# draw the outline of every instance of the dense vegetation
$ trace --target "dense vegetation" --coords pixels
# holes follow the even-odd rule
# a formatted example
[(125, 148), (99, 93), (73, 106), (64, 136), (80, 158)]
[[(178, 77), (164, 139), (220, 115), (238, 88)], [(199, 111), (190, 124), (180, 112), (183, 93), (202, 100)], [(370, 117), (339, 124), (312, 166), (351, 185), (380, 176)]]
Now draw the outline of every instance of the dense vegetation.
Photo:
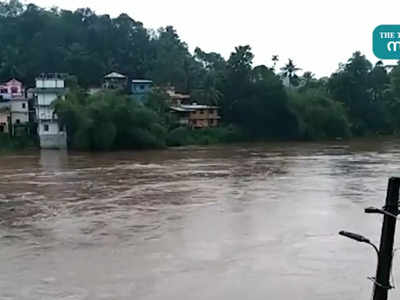
[(35, 140), (33, 138), (25, 136), (10, 137), (10, 135), (8, 134), (0, 133), (0, 153), (4, 151), (10, 151), (33, 148), (37, 148), (37, 144)]
[[(114, 70), (123, 73), (130, 78), (150, 78), (160, 87), (173, 85), (181, 92), (190, 93), (198, 103), (219, 105), (223, 123), (223, 128), (196, 132), (182, 128), (176, 128), (167, 111), (164, 95), (156, 92), (146, 106), (139, 105), (126, 96), (107, 93), (89, 97), (78, 88), (70, 93), (65, 102), (56, 104), (62, 122), (67, 125), (71, 145), (78, 148), (91, 149), (140, 148), (201, 143), (227, 142), (248, 139), (318, 139), (396, 133), (400, 130), (400, 65), (389, 70), (379, 61), (374, 67), (360, 52), (356, 52), (328, 78), (316, 79), (311, 72), (304, 72), (302, 76), (297, 75), (300, 70), (291, 59), (282, 69), (277, 69), (278, 55), (273, 56), (270, 66), (255, 66), (250, 46), (237, 46), (226, 61), (219, 53), (207, 53), (198, 48), (192, 54), (171, 25), (155, 31), (144, 28), (143, 24), (123, 14), (115, 18), (105, 15), (97, 15), (89, 9), (79, 9), (73, 12), (56, 8), (47, 11), (32, 4), (23, 5), (17, 0), (0, 3), (0, 38), (3, 42), (0, 52), (0, 79), (5, 80), (14, 77), (31, 86), (36, 75), (42, 72), (63, 72), (75, 75), (82, 89), (100, 85), (104, 74)], [(283, 77), (288, 83), (283, 85)]]
[(65, 101), (58, 101), (56, 104), (56, 109), (60, 117), (60, 122), (66, 125), (71, 147), (81, 149), (106, 150), (117, 148), (121, 149), (128, 148), (151, 148), (164, 146), (165, 129), (160, 123), (158, 115), (153, 111), (139, 104), (131, 99), (127, 96), (114, 94), (110, 92), (98, 94), (95, 96), (88, 96), (83, 93), (76, 91), (68, 94)]

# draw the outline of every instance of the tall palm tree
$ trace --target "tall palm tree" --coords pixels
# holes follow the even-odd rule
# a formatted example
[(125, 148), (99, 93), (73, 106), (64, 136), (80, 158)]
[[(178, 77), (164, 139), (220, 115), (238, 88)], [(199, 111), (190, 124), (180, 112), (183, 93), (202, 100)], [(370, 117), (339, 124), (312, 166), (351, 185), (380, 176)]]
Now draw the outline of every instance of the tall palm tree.
[(276, 65), (279, 60), (279, 56), (278, 55), (274, 55), (272, 56), (273, 66), (273, 70), (275, 70)]
[(297, 65), (294, 64), (292, 59), (289, 59), (288, 63), (283, 67), (281, 69), (283, 72), (283, 76), (288, 78), (289, 80), (289, 88), (291, 84), (294, 83), (297, 78), (296, 72), (302, 69), (295, 66)]

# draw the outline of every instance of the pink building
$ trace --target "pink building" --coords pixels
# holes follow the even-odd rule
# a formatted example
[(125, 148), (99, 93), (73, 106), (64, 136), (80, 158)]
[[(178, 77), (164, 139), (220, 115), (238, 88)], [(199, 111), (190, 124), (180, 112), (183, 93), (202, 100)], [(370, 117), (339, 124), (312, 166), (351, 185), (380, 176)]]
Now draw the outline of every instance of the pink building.
[(1, 84), (0, 85), (0, 100), (9, 100), (17, 98), (21, 98), (24, 97), (24, 89), (22, 83), (16, 80), (17, 79), (13, 79), (5, 83)]

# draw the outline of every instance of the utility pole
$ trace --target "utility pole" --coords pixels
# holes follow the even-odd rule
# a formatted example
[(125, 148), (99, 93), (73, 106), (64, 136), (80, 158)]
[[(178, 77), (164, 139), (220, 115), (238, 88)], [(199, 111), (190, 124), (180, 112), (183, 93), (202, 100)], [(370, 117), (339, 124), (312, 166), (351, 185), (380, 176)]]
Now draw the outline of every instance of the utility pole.
[(400, 179), (399, 177), (391, 177), (389, 180), (385, 205), (382, 209), (373, 207), (369, 207), (365, 209), (365, 213), (372, 214), (381, 214), (384, 216), (382, 228), (380, 246), (379, 250), (368, 238), (358, 234), (346, 231), (340, 231), (339, 235), (343, 236), (361, 243), (365, 243), (368, 244), (374, 248), (378, 257), (377, 269), (375, 278), (370, 278), (374, 281), (373, 296), (373, 300), (387, 300), (388, 296), (388, 291), (393, 288), (390, 284), (390, 279), (393, 255), (393, 247), (397, 217), (399, 214), (399, 201)]
[(374, 286), (373, 300), (387, 300), (388, 292), (392, 287), (390, 285), (390, 278), (393, 254), (393, 249), (395, 230), (397, 218), (399, 214), (399, 208), (398, 210), (399, 200), (400, 178), (391, 177), (389, 181), (386, 200), (384, 210), (385, 211), (384, 216), (381, 237), (378, 259), (378, 263), (376, 276)]

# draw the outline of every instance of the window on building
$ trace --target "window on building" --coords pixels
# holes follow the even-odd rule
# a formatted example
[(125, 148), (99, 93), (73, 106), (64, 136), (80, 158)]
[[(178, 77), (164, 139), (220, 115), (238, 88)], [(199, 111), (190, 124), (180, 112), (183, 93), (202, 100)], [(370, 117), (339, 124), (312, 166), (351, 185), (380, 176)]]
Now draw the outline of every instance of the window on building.
[(204, 110), (200, 110), (200, 114), (204, 114)]
[(44, 124), (44, 131), (47, 132), (49, 131), (49, 125), (48, 124)]
[(26, 103), (22, 103), (22, 108), (25, 109), (26, 107)]
[(18, 93), (18, 88), (16, 87), (11, 87), (11, 93), (14, 94)]
[(62, 125), (59, 130), (60, 132), (64, 132), (64, 127)]
[(16, 124), (20, 124), (20, 119), (16, 119)]
[(145, 88), (145, 86), (143, 85), (141, 85), (139, 86), (140, 90), (144, 90)]
[(8, 90), (4, 88), (2, 88), (1, 90), (0, 88), (0, 93), (5, 94), (9, 93), (8, 92)]

